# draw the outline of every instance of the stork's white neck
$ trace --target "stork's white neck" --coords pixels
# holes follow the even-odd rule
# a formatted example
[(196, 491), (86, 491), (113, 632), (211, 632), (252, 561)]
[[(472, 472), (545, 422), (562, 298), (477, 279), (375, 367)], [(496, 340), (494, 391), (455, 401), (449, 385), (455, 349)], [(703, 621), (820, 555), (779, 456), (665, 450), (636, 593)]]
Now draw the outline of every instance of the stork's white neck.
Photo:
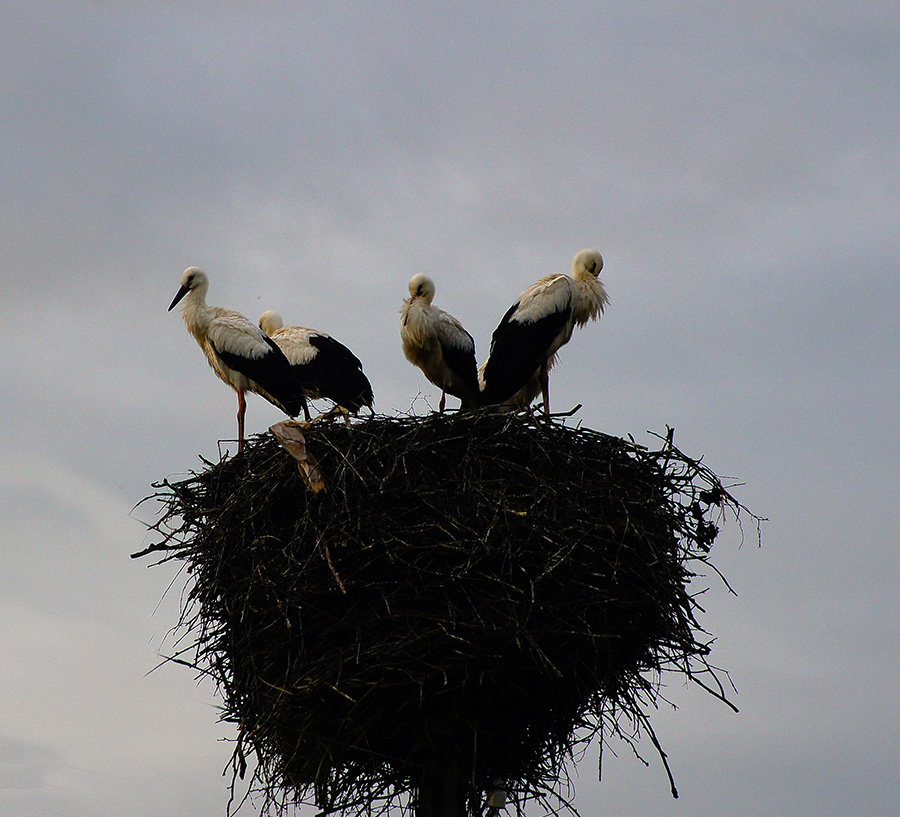
[(195, 338), (202, 345), (210, 323), (213, 318), (214, 309), (207, 305), (205, 298), (207, 288), (203, 285), (192, 290), (185, 296), (181, 311), (183, 320), (187, 329)]
[(603, 282), (593, 274), (581, 270), (581, 274), (572, 275), (575, 281), (575, 297), (573, 301), (573, 317), (577, 325), (581, 326), (589, 320), (597, 319), (603, 312), (609, 300)]

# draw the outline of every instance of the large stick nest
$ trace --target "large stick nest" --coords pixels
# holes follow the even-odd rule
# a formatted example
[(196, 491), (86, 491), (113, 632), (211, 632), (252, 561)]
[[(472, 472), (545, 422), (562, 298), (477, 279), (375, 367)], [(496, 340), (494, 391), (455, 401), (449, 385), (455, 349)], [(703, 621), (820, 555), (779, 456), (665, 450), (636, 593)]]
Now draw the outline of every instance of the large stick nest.
[(242, 453), (178, 480), (156, 485), (164, 512), (153, 528), (164, 537), (147, 549), (184, 562), (191, 577), (182, 615), (184, 630), (177, 658), (214, 677), (224, 700), (223, 718), (236, 724), (235, 768), (242, 773), (245, 753), (255, 752), (257, 782), (272, 802), (283, 804), (312, 797), (322, 809), (365, 814), (394, 802), (412, 802), (426, 772), (450, 757), (471, 788), (470, 813), (480, 814), (479, 793), (503, 779), (518, 803), (557, 791), (563, 764), (577, 745), (599, 730), (633, 741), (643, 730), (666, 762), (645, 713), (657, 700), (660, 671), (683, 672), (724, 700), (723, 686), (707, 661), (711, 637), (697, 622), (698, 605), (688, 583), (707, 559), (724, 512), (743, 510), (711, 470), (675, 449), (670, 435), (656, 452), (605, 434), (531, 416), (472, 412), (396, 419), (380, 417), (353, 424), (315, 423), (303, 432), (327, 485), (324, 493), (309, 492), (296, 463), (269, 434), (252, 439)]

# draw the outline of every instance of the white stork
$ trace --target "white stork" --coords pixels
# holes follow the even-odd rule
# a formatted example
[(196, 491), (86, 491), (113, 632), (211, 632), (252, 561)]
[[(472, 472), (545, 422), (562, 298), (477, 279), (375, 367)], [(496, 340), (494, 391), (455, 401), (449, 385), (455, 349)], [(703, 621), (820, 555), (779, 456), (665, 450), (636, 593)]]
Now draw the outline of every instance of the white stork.
[(400, 332), (404, 354), (411, 363), (421, 369), (430, 382), (441, 389), (439, 411), (444, 412), (446, 393), (459, 397), (462, 408), (476, 408), (479, 404), (479, 392), (474, 340), (457, 319), (432, 304), (435, 293), (435, 283), (421, 272), (411, 278), (408, 286), (410, 297), (402, 301)]
[(188, 267), (182, 275), (180, 287), (169, 307), (169, 312), (183, 299), (182, 316), (186, 327), (204, 352), (210, 365), (218, 377), (236, 391), (238, 396), (238, 451), (242, 451), (244, 440), (244, 420), (246, 409), (245, 392), (250, 391), (261, 395), (292, 417), (307, 409), (305, 396), (291, 369), (290, 363), (274, 341), (248, 319), (236, 311), (207, 305), (206, 298), (209, 282), (205, 273), (196, 267)]
[(300, 326), (284, 326), (280, 313), (270, 310), (263, 313), (259, 320), (259, 327), (278, 345), (289, 361), (296, 378), (310, 399), (326, 398), (334, 402), (339, 409), (347, 413), (357, 413), (364, 405), (371, 410), (374, 401), (372, 387), (363, 370), (360, 360), (345, 346), (324, 332)]
[(523, 292), (509, 309), (493, 333), (489, 357), (480, 370), (483, 405), (500, 405), (525, 408), (541, 393), (545, 412), (549, 414), (549, 370), (554, 363), (558, 350), (569, 341), (575, 328), (600, 317), (609, 301), (603, 284), (598, 277), (604, 263), (600, 253), (587, 248), (574, 256), (572, 263), (572, 276), (554, 274), (543, 277)]

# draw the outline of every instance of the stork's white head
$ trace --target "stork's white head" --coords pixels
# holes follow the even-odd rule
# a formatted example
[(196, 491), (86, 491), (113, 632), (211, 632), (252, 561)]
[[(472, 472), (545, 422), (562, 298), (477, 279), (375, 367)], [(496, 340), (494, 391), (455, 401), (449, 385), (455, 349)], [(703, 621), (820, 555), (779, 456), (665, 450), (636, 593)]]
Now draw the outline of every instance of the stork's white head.
[(410, 280), (408, 286), (411, 300), (417, 298), (422, 298), (427, 305), (431, 304), (435, 294), (435, 285), (433, 281), (423, 273), (416, 273)]
[(581, 278), (588, 274), (598, 277), (603, 267), (603, 260), (601, 255), (596, 249), (584, 249), (575, 255), (572, 262), (572, 273), (574, 278)]
[(182, 274), (180, 283), (180, 287), (168, 309), (170, 311), (190, 292), (195, 292), (201, 300), (205, 300), (205, 296), (209, 285), (208, 279), (205, 273), (197, 267), (188, 267)]
[(268, 310), (261, 315), (259, 319), (258, 324), (261, 330), (269, 336), (284, 326), (281, 315), (276, 311), (272, 310)]

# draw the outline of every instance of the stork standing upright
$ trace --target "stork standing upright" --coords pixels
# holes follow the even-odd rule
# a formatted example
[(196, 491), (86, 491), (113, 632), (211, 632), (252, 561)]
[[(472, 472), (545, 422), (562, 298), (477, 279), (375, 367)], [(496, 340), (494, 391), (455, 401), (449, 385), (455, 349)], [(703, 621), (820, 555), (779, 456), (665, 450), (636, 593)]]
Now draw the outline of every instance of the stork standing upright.
[(244, 443), (244, 422), (246, 410), (245, 392), (250, 391), (260, 395), (292, 417), (307, 409), (303, 390), (292, 372), (290, 363), (274, 341), (248, 319), (236, 311), (207, 305), (206, 300), (209, 282), (205, 273), (196, 267), (188, 267), (182, 275), (179, 289), (169, 307), (169, 312), (183, 299), (182, 317), (188, 330), (203, 350), (210, 365), (218, 377), (238, 392), (238, 451), (242, 451)]
[(459, 397), (462, 408), (476, 408), (479, 404), (479, 391), (474, 339), (456, 318), (432, 304), (435, 293), (435, 283), (422, 272), (411, 277), (408, 286), (410, 297), (402, 302), (400, 332), (404, 354), (409, 361), (420, 369), (431, 383), (441, 389), (439, 409), (443, 413), (447, 393)]
[(555, 361), (558, 350), (571, 339), (574, 328), (599, 317), (608, 303), (605, 287), (598, 277), (604, 263), (600, 253), (592, 249), (585, 249), (573, 256), (571, 277), (561, 273), (545, 276), (524, 291), (506, 313), (493, 333), (489, 357), (481, 368), (482, 404), (525, 408), (541, 393), (545, 412), (549, 414), (549, 371)]
[(372, 387), (363, 370), (362, 363), (347, 347), (324, 332), (300, 326), (284, 326), (280, 313), (270, 310), (260, 315), (259, 326), (279, 347), (288, 359), (297, 380), (302, 386), (308, 398), (313, 399), (325, 398), (333, 401), (337, 407), (347, 413), (357, 413), (364, 405), (371, 410), (374, 401)]

